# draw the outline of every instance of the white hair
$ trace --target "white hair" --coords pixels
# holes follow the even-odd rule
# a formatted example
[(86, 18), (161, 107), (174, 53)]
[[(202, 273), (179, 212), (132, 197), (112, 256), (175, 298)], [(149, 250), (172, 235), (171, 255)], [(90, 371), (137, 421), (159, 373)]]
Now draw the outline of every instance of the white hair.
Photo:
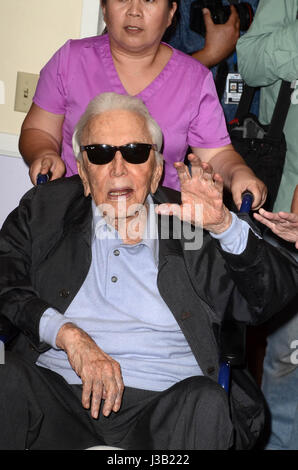
[(116, 110), (125, 110), (137, 113), (144, 117), (153, 142), (157, 147), (157, 151), (155, 151), (156, 163), (161, 165), (163, 162), (163, 157), (160, 152), (163, 141), (162, 131), (157, 123), (151, 116), (146, 106), (140, 99), (127, 95), (122, 95), (111, 92), (103, 93), (97, 96), (90, 102), (75, 128), (72, 139), (72, 143), (74, 154), (77, 160), (82, 160), (82, 154), (80, 150), (81, 140), (83, 132), (87, 124), (92, 117), (99, 115), (107, 111)]

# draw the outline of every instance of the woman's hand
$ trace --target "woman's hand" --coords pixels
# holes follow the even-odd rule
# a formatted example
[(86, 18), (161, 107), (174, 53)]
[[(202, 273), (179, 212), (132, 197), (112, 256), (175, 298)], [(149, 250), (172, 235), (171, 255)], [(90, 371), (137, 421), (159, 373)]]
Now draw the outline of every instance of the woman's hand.
[(32, 183), (36, 185), (37, 179), (38, 174), (49, 174), (52, 181), (53, 180), (62, 177), (65, 173), (66, 169), (63, 161), (59, 155), (54, 153), (50, 153), (45, 155), (34, 160), (31, 164), (29, 171), (29, 175)]
[(82, 404), (84, 408), (89, 408), (91, 402), (91, 414), (93, 418), (97, 419), (102, 400), (104, 400), (103, 415), (108, 416), (112, 411), (116, 412), (120, 409), (124, 387), (120, 366), (116, 361), (99, 348), (89, 335), (72, 323), (66, 323), (60, 329), (57, 334), (56, 343), (57, 347), (64, 350), (67, 354), (70, 364), (73, 369), (81, 379), (83, 384), (82, 399)]
[(45, 174), (50, 172), (51, 180), (62, 177), (65, 172), (65, 165), (60, 156), (60, 152), (62, 141), (62, 130), (64, 119), (64, 115), (59, 115), (48, 112), (33, 103), (23, 123), (19, 143), (20, 152), (30, 169), (29, 173), (32, 183), (36, 184), (38, 173)]
[(230, 188), (233, 198), (235, 204), (239, 211), (242, 201), (242, 195), (245, 191), (249, 191), (253, 194), (253, 198), (252, 209), (256, 210), (260, 208), (265, 202), (267, 197), (267, 188), (265, 184), (258, 178), (254, 174), (248, 167), (244, 166), (234, 171), (231, 181)]
[(215, 24), (212, 19), (210, 11), (205, 8), (203, 10), (206, 33), (204, 48), (192, 54), (192, 56), (209, 68), (218, 64), (229, 56), (235, 50), (236, 44), (240, 34), (240, 20), (236, 8), (231, 5), (231, 13), (229, 18), (225, 24)]
[(254, 197), (252, 209), (256, 210), (262, 206), (266, 200), (267, 194), (267, 190), (266, 186), (254, 173), (246, 164), (242, 157), (235, 150), (231, 144), (218, 148), (197, 148), (193, 147), (192, 151), (200, 158), (202, 162), (208, 162), (216, 172), (222, 176), (225, 186), (232, 194), (235, 204), (239, 211), (242, 201), (242, 194), (246, 191), (250, 191)]

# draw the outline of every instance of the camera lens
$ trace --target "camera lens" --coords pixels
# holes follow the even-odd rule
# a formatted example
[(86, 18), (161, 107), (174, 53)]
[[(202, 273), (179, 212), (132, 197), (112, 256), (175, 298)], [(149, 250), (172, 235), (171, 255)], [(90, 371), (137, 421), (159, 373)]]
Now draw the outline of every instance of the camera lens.
[(234, 5), (236, 8), (240, 21), (240, 30), (243, 31), (247, 31), (251, 24), (253, 20), (254, 13), (252, 8), (250, 4), (247, 2), (242, 2), (244, 3)]
[[(230, 6), (222, 4), (221, 0), (196, 0), (191, 3), (190, 12), (190, 29), (204, 36), (206, 32), (205, 28), (205, 24), (202, 11), (204, 7), (210, 10), (212, 19), (215, 24), (224, 24), (229, 19), (231, 12)], [(248, 2), (244, 2), (239, 4), (234, 4), (238, 14), (240, 21), (240, 31), (247, 31), (251, 24), (252, 23), (254, 14), (253, 9)]]

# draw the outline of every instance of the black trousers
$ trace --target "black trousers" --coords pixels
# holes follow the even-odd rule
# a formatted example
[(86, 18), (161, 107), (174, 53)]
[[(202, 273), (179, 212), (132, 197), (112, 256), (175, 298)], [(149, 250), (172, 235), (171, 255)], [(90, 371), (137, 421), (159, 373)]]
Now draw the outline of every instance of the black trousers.
[(112, 412), (109, 417), (104, 417), (101, 412), (98, 419), (93, 419), (88, 411), (81, 406), (81, 386), (68, 384), (61, 376), (47, 369), (29, 363), (13, 353), (7, 352), (4, 365), (0, 365), (0, 449), (12, 450), (23, 449), (64, 449), (84, 449), (101, 444), (132, 450), (163, 450), (228, 449), (233, 444), (233, 427), (230, 419), (228, 399), (225, 391), (217, 384), (206, 377), (191, 377), (180, 382), (162, 392), (147, 391), (126, 387), (124, 392), (122, 405), (120, 411), (116, 413)]

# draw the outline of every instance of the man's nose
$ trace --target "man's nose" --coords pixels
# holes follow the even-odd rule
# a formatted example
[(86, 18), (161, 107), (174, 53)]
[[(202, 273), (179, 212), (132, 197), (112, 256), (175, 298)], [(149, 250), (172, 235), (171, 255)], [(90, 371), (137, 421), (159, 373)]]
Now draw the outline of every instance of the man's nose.
[(127, 172), (125, 161), (120, 151), (118, 150), (117, 150), (113, 159), (111, 163), (111, 176), (115, 177), (116, 176), (117, 177), (125, 175)]
[(142, 12), (141, 5), (141, 1), (139, 0), (130, 0), (129, 3), (127, 12), (128, 16), (141, 16)]

